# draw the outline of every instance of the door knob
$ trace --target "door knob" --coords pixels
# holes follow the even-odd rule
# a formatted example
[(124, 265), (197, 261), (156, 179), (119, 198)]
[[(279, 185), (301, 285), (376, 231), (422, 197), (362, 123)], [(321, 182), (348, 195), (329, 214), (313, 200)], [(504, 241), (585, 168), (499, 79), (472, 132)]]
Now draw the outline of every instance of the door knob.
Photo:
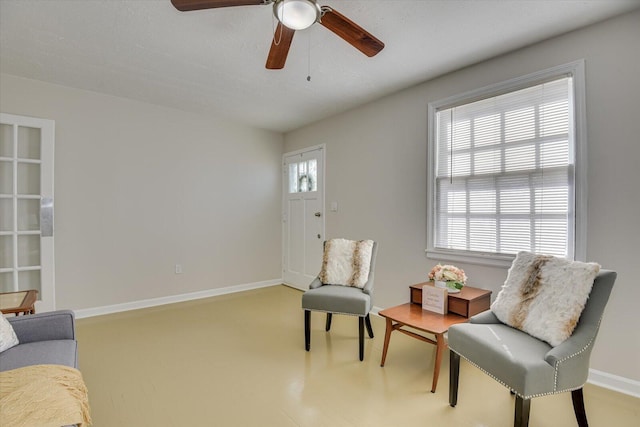
[(321, 217), (321, 212), (316, 212), (314, 215), (317, 217)]

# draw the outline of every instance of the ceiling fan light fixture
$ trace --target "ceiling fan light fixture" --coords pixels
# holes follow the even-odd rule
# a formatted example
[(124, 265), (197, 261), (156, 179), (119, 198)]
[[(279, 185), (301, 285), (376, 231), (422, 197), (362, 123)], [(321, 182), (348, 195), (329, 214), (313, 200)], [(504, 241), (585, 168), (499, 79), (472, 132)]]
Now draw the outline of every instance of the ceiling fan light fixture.
[(321, 13), (321, 9), (315, 1), (311, 0), (277, 0), (274, 4), (274, 14), (280, 23), (293, 30), (301, 30), (309, 27), (319, 20)]

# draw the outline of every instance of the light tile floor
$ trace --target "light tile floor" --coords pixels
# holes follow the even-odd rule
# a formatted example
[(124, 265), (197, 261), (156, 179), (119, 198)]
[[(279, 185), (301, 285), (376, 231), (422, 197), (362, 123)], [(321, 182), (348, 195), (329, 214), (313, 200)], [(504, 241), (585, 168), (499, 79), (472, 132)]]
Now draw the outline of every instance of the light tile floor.
[[(324, 314), (312, 313), (311, 352), (304, 352), (303, 313), (300, 307), (301, 292), (282, 285), (268, 288), (184, 303), (78, 320), (80, 368), (90, 391), (90, 402), (95, 427), (135, 426), (162, 426), (371, 427), (449, 426), (462, 427), (511, 427), (513, 422), (513, 398), (507, 389), (462, 360), (458, 406), (452, 409), (448, 404), (448, 356), (444, 358), (437, 393), (429, 393), (435, 347), (398, 333), (392, 336), (385, 368), (379, 367), (384, 335), (384, 320), (372, 315), (375, 338), (365, 342), (365, 362), (358, 362), (356, 317), (335, 315), (330, 333), (324, 332)], [(640, 399), (588, 385), (584, 389), (590, 426), (635, 427), (640, 425)], [(559, 427), (576, 425), (569, 393), (532, 400), (530, 427)]]

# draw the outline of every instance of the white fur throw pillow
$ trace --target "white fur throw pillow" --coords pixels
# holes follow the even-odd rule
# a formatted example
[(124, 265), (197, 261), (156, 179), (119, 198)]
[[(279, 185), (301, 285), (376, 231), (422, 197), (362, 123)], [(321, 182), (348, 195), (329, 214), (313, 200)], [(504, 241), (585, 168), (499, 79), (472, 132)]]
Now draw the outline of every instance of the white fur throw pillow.
[(363, 288), (368, 279), (372, 254), (373, 244), (373, 240), (365, 240), (357, 241), (342, 239), (329, 239), (325, 244), (322, 267), (319, 277), (322, 284), (328, 284), (349, 286)]
[(500, 321), (547, 342), (555, 347), (571, 336), (578, 322), (593, 285), (594, 280), (600, 269), (597, 263), (586, 263), (549, 256), (537, 255), (526, 252), (519, 252), (509, 270), (507, 278), (491, 308)]
[(6, 350), (19, 344), (18, 339), (11, 325), (5, 317), (0, 313), (0, 353)]

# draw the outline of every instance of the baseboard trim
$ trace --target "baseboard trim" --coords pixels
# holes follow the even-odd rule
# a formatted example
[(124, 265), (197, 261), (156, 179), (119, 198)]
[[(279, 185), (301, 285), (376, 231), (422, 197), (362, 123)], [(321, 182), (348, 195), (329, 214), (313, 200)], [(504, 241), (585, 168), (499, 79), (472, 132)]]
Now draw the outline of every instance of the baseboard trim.
[(291, 288), (299, 290), (304, 292), (305, 291), (309, 289), (308, 285), (306, 286), (299, 286), (294, 284), (288, 283), (283, 281), (282, 284)]
[(175, 303), (188, 301), (217, 296), (278, 285), (282, 285), (282, 279), (271, 280), (211, 289), (203, 291), (142, 300), (112, 305), (83, 309), (73, 310), (77, 319), (85, 318), (109, 314), (152, 307)]
[(588, 383), (615, 391), (635, 397), (640, 398), (640, 381), (637, 381), (605, 372), (593, 369), (589, 369)]

